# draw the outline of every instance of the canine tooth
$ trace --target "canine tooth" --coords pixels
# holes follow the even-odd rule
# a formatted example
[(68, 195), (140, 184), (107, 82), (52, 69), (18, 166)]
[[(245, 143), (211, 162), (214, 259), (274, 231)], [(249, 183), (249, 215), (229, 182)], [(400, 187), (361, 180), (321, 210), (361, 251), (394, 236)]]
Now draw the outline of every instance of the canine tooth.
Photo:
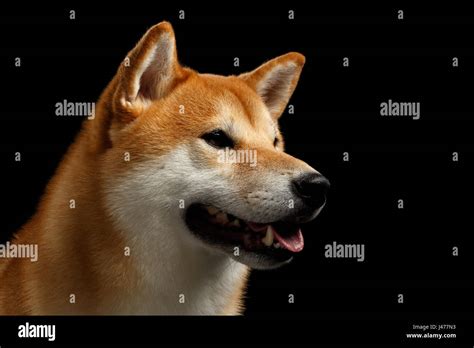
[(240, 227), (240, 223), (238, 219), (236, 219), (230, 223), (230, 225), (236, 227)]
[(216, 218), (217, 223), (222, 224), (227, 224), (229, 221), (226, 213), (221, 212), (217, 214), (216, 214), (215, 218)]
[(211, 206), (207, 206), (206, 208), (207, 212), (211, 215), (215, 215), (220, 211), (215, 207)]
[(280, 243), (276, 242), (273, 246), (274, 248), (279, 249), (281, 247)]
[(273, 233), (272, 228), (271, 226), (268, 226), (266, 232), (264, 239), (263, 237), (262, 240), (263, 244), (267, 246), (268, 247), (272, 245), (273, 243), (274, 237)]

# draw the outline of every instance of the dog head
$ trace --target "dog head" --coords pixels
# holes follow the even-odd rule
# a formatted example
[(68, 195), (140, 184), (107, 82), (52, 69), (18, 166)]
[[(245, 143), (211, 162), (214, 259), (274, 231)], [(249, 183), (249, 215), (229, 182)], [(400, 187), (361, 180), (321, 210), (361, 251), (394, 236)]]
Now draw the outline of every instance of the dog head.
[(324, 206), (329, 182), (317, 171), (304, 162), (283, 152), (283, 139), (277, 123), (297, 84), (305, 59), (300, 53), (291, 53), (278, 57), (245, 74), (228, 77), (199, 73), (178, 64), (174, 34), (170, 23), (162, 22), (149, 30), (123, 62), (117, 74), (99, 102), (108, 115), (108, 134), (110, 145), (104, 157), (104, 169), (102, 174), (112, 216), (126, 229), (135, 233), (162, 233), (166, 243), (187, 243), (207, 251), (227, 254), (238, 261), (255, 268), (272, 268), (288, 262), (294, 253), (301, 251), (304, 243), (299, 225), (316, 217)]

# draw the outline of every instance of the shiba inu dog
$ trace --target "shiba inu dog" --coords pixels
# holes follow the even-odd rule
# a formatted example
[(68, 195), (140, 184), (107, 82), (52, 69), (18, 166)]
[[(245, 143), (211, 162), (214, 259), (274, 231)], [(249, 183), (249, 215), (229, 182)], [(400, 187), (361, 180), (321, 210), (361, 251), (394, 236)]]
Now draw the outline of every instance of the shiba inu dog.
[[(238, 314), (242, 312), (242, 298), (250, 268), (263, 269), (278, 267), (288, 262), (305, 245), (299, 225), (316, 217), (324, 205), (329, 182), (317, 171), (302, 161), (284, 153), (282, 136), (277, 123), (296, 86), (305, 61), (300, 53), (291, 53), (278, 57), (245, 74), (228, 77), (198, 73), (178, 63), (174, 33), (170, 23), (162, 22), (151, 28), (128, 55), (98, 101), (93, 119), (85, 120), (82, 129), (66, 154), (49, 184), (34, 216), (18, 232), (11, 243), (38, 246), (37, 262), (22, 258), (0, 258), (0, 313), (4, 315), (98, 314)], [(252, 162), (228, 160), (231, 151), (252, 151)]]

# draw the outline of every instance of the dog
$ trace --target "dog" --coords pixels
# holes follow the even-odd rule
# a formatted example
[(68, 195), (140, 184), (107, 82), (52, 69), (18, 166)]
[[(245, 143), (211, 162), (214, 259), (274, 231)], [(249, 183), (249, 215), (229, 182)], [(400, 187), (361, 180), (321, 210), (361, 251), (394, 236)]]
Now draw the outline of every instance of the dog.
[(15, 235), (12, 244), (38, 245), (38, 262), (22, 258), (5, 258), (0, 261), (0, 315), (104, 315), (127, 314), (192, 315), (236, 315), (244, 313), (243, 299), (250, 269), (271, 269), (287, 264), (304, 246), (300, 225), (315, 218), (325, 204), (329, 181), (320, 173), (304, 162), (285, 153), (278, 122), (298, 82), (305, 60), (303, 55), (293, 52), (268, 61), (253, 71), (236, 76), (223, 76), (199, 73), (178, 63), (173, 27), (167, 22), (162, 22), (150, 28), (124, 60), (97, 102), (95, 118), (84, 121), (80, 132), (68, 150), (50, 182), (35, 214)]

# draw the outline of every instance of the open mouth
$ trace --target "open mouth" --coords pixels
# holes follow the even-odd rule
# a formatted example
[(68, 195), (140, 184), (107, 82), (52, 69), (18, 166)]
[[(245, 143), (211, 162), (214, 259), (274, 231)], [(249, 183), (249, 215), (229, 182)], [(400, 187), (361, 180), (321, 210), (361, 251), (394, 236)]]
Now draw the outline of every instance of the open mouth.
[(220, 210), (213, 206), (198, 204), (194, 204), (188, 208), (186, 216), (186, 222), (190, 230), (208, 243), (224, 246), (238, 247), (246, 252), (258, 254), (260, 256), (271, 257), (280, 260), (291, 258), (292, 254), (299, 252), (304, 248), (304, 240), (299, 225), (292, 223), (282, 221), (278, 221), (266, 223), (257, 223), (241, 219), (233, 215)]

